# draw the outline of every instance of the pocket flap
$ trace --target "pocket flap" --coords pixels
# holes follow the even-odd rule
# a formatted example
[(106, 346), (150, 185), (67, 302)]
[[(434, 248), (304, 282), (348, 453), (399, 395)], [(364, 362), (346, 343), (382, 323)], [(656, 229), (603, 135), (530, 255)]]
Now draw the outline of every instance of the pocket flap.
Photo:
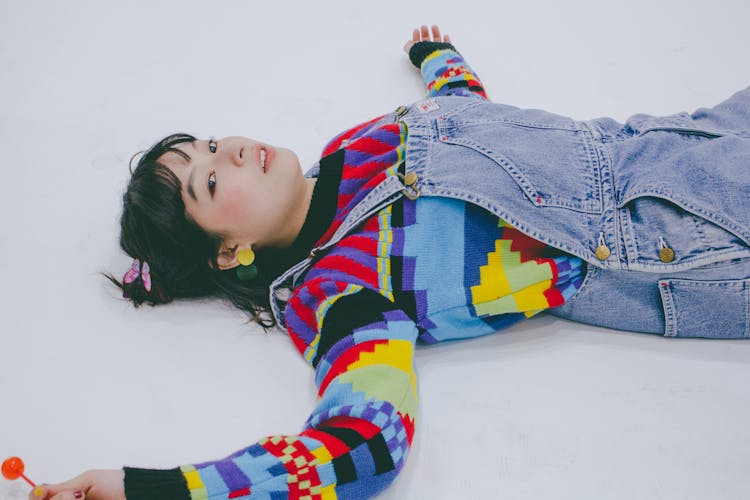
[(749, 293), (750, 279), (709, 281), (704, 281), (681, 279), (668, 279), (658, 281), (665, 317), (665, 336), (678, 337), (733, 338), (743, 338), (750, 337), (748, 322)]
[(697, 135), (712, 138), (720, 137), (727, 135), (727, 131), (721, 130), (696, 121), (686, 112), (661, 117), (642, 114), (633, 115), (626, 121), (626, 127), (631, 130), (637, 135), (643, 135), (649, 132), (658, 131), (668, 131), (693, 135)]

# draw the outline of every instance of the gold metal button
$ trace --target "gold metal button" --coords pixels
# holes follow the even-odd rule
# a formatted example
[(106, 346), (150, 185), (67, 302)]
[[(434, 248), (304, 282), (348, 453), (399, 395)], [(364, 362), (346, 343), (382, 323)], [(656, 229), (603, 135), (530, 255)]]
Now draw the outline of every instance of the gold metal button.
[(416, 200), (420, 195), (420, 191), (416, 184), (418, 180), (418, 176), (414, 172), (410, 172), (405, 176), (399, 172), (397, 172), (397, 176), (402, 180), (407, 189), (402, 190), (405, 196), (411, 200)]
[(663, 247), (659, 252), (659, 257), (662, 262), (667, 263), (672, 262), (674, 259), (675, 255), (674, 250), (668, 247)]
[(406, 106), (402, 105), (395, 110), (398, 118), (402, 117), (403, 116), (408, 112), (408, 108)]
[(419, 198), (420, 194), (421, 194), (419, 190), (416, 186), (410, 188), (414, 190), (412, 192), (407, 189), (402, 190), (402, 193), (409, 199), (413, 201)]
[(595, 254), (598, 259), (602, 261), (606, 260), (610, 255), (611, 253), (609, 248), (605, 245), (599, 245), (595, 250)]

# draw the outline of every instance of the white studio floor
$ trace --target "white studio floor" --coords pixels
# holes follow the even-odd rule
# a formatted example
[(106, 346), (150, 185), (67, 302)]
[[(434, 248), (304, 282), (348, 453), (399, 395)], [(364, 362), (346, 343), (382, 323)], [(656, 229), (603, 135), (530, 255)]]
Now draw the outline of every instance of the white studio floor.
[[(606, 2), (590, 0), (514, 2), (383, 1), (367, 4), (352, 2), (150, 1), (0, 1), (0, 217), (3, 233), (0, 332), (0, 459), (17, 454), (26, 460), (27, 475), (38, 482), (59, 482), (92, 468), (117, 468), (125, 465), (163, 468), (220, 458), (266, 435), (298, 432), (315, 403), (313, 373), (282, 333), (264, 334), (239, 312), (214, 300), (135, 310), (97, 273), (107, 270), (122, 275), (131, 261), (118, 247), (118, 223), (130, 156), (167, 134), (181, 130), (201, 137), (243, 135), (294, 148), (307, 170), (328, 140), (342, 129), (422, 98), (425, 90), (401, 48), (415, 25), (438, 23), (477, 72), (493, 100), (522, 107), (539, 108), (580, 119), (609, 116), (622, 121), (633, 113), (670, 114), (716, 104), (750, 83), (750, 3), (738, 0), (705, 3), (693, 0)], [(420, 402), (415, 442), (404, 470), (382, 499), (750, 499), (750, 341), (670, 340), (656, 336), (600, 329), (543, 316), (489, 337), (417, 350)], [(0, 499), (26, 499), (29, 487), (0, 479)]]

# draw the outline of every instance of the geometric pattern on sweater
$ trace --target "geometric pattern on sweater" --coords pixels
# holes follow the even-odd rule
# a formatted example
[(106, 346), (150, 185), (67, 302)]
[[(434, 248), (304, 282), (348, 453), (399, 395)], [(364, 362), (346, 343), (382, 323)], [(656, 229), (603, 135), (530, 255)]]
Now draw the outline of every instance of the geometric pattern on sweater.
[[(524, 236), (484, 209), (460, 200), (423, 196), (415, 200), (401, 198), (369, 218), (320, 257), (293, 292), (283, 313), (291, 341), (314, 368), (319, 401), (298, 435), (269, 436), (221, 460), (183, 466), (178, 470), (189, 490), (180, 498), (204, 499), (251, 498), (367, 499), (390, 484), (404, 465), (413, 438), (417, 405), (417, 382), (413, 364), (415, 343), (487, 335), (546, 308), (564, 303), (581, 284), (581, 262)], [(399, 123), (384, 123), (381, 116), (343, 132), (326, 146), (322, 156), (334, 155), (342, 163), (334, 218), (317, 243), (329, 240), (354, 206), (387, 177), (397, 175), (405, 157), (406, 129)], [(486, 97), (480, 81), (450, 44), (421, 42), (413, 46), (410, 57), (420, 69), (430, 96), (457, 95), (481, 99)], [(172, 472), (126, 470), (126, 492), (147, 490), (159, 499), (159, 492), (176, 487)]]
[(524, 235), (490, 212), (476, 205), (459, 200), (439, 197), (421, 197), (414, 202), (408, 200), (403, 203), (403, 228), (394, 232), (393, 249), (400, 249), (400, 276), (391, 278), (401, 285), (401, 297), (411, 294), (412, 310), (420, 331), (420, 341), (430, 343), (451, 339), (474, 337), (495, 332), (545, 309), (561, 305), (579, 288), (582, 281), (581, 260), (561, 252)]
[(432, 97), (440, 95), (446, 95), (488, 98), (479, 79), (464, 60), (459, 53), (448, 50), (435, 50), (425, 57), (421, 69), (427, 83), (428, 96)]
[[(342, 415), (354, 417), (343, 426), (374, 425), (385, 442), (394, 465), (385, 476), (376, 472), (371, 448), (357, 465), (334, 468), (335, 492), (341, 497), (356, 490), (361, 498), (364, 490), (374, 494), (402, 467), (412, 437), (417, 406), (416, 377), (413, 368), (413, 352), (416, 341), (430, 342), (491, 333), (549, 307), (562, 304), (581, 284), (581, 261), (527, 237), (482, 208), (460, 200), (423, 196), (416, 200), (402, 199), (384, 208), (343, 239), (309, 269), (287, 305), (285, 316), (290, 337), (308, 362), (315, 366), (319, 403), (305, 426), (308, 431), (319, 432), (321, 423)], [(390, 411), (389, 419), (373, 412), (376, 407)], [(356, 475), (358, 486), (350, 491), (347, 486)]]
[[(358, 326), (349, 330), (349, 334), (331, 346), (331, 350), (340, 351), (343, 343), (348, 346), (345, 355), (330, 357), (323, 353), (325, 376), (318, 382), (320, 398), (317, 408), (298, 436), (270, 436), (221, 460), (181, 467), (192, 499), (235, 498), (309, 498), (313, 499), (366, 498), (380, 491), (391, 483), (404, 464), (414, 432), (414, 415), (417, 404), (417, 390), (413, 362), (413, 349), (417, 333), (414, 323), (390, 302), (371, 290), (360, 288), (331, 306), (323, 327), (324, 335), (344, 324)], [(345, 313), (350, 307), (363, 308), (358, 302), (380, 311), (360, 322)]]
[(489, 253), (487, 265), (480, 266), (479, 284), (471, 287), (473, 300), (478, 314), (487, 315), (509, 312), (524, 312), (525, 316), (529, 317), (544, 309), (561, 305), (576, 291), (582, 275), (580, 259), (571, 258), (566, 255), (556, 255), (556, 251), (518, 231), (505, 221), (498, 219), (499, 239), (494, 240), (495, 250)]
[[(527, 237), (482, 208), (460, 200), (422, 196), (416, 200), (403, 199), (384, 208), (342, 240), (309, 269), (288, 303), (285, 313), (289, 334), (305, 358), (315, 367), (319, 401), (305, 428), (320, 430), (320, 424), (341, 414), (355, 418), (345, 425), (375, 425), (385, 442), (394, 466), (384, 477), (374, 471), (371, 449), (360, 463), (369, 465), (339, 467), (334, 473), (337, 495), (345, 495), (351, 478), (357, 476), (357, 492), (380, 490), (383, 480), (392, 480), (391, 472), (400, 470), (411, 442), (417, 405), (416, 378), (413, 369), (413, 350), (416, 339), (426, 342), (491, 333), (546, 308), (563, 303), (580, 286), (581, 272), (580, 261)], [(373, 412), (375, 407), (389, 409), (390, 419)]]
[(334, 139), (324, 148), (323, 157), (331, 154), (344, 146), (344, 171), (346, 175), (341, 181), (338, 193), (338, 203), (336, 212), (330, 225), (319, 241), (328, 241), (341, 225), (348, 214), (371, 190), (389, 177), (396, 175), (396, 166), (404, 160), (405, 136), (401, 123), (389, 123), (375, 127), (371, 126), (383, 117), (379, 117), (375, 119), (355, 127)]

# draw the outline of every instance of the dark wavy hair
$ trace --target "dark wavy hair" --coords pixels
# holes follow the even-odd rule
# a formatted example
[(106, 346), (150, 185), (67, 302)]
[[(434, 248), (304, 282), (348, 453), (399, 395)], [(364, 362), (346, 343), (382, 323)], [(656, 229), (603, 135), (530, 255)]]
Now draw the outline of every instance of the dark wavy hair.
[(123, 198), (123, 210), (120, 222), (121, 231), (119, 243), (123, 251), (132, 257), (148, 263), (152, 282), (151, 290), (147, 291), (140, 277), (128, 284), (107, 273), (106, 277), (124, 292), (137, 308), (144, 302), (152, 305), (167, 303), (177, 298), (189, 298), (214, 296), (229, 299), (235, 306), (248, 312), (251, 318), (266, 330), (277, 325), (271, 310), (268, 296), (270, 283), (283, 272), (284, 264), (278, 252), (266, 252), (254, 249), (259, 273), (252, 281), (238, 280), (234, 270), (218, 270), (217, 257), (221, 242), (221, 236), (204, 231), (187, 213), (181, 195), (181, 183), (175, 174), (158, 161), (166, 152), (174, 152), (189, 161), (191, 157), (175, 146), (182, 143), (192, 142), (197, 139), (189, 134), (179, 133), (165, 137), (144, 153), (134, 169)]

